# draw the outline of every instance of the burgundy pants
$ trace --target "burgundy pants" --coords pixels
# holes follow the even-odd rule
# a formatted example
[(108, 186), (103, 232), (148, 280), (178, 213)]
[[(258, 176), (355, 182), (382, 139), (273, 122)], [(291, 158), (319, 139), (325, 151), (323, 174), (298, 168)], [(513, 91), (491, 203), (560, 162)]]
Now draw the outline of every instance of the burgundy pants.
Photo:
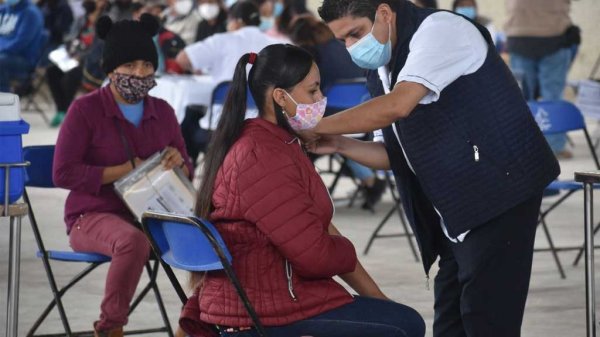
[(129, 220), (111, 213), (87, 213), (78, 219), (70, 233), (70, 243), (73, 250), (79, 252), (91, 252), (103, 254), (112, 257), (110, 264), (106, 281), (104, 298), (101, 304), (101, 312), (100, 319), (95, 326), (96, 330), (102, 331), (124, 326), (127, 322), (129, 307), (150, 252), (150, 245), (144, 233), (133, 225)]

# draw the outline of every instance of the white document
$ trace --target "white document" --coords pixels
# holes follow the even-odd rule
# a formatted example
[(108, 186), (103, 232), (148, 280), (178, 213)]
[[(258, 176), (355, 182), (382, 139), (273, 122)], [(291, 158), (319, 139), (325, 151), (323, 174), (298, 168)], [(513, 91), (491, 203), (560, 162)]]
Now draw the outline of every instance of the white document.
[(49, 60), (59, 67), (62, 72), (67, 72), (75, 68), (79, 65), (79, 61), (71, 57), (66, 49), (65, 45), (61, 45), (61, 46), (54, 50), (50, 52), (48, 56)]
[(124, 177), (114, 183), (115, 188), (118, 193), (138, 220), (141, 220), (142, 214), (148, 210), (160, 211), (185, 215), (194, 215), (195, 191), (191, 183), (184, 174), (180, 168), (168, 170), (164, 170), (161, 164), (162, 155), (158, 152), (147, 160), (141, 165)]

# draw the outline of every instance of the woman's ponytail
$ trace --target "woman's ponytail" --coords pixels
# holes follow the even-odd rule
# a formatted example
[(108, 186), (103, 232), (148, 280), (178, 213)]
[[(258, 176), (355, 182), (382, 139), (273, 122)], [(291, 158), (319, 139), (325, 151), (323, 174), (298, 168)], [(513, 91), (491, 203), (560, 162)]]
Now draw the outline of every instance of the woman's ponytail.
[(256, 58), (256, 54), (248, 53), (241, 57), (236, 66), (232, 82), (228, 92), (227, 96), (218, 125), (211, 138), (205, 158), (203, 170), (203, 175), (197, 199), (196, 208), (196, 215), (204, 218), (208, 218), (212, 209), (212, 198), (215, 180), (217, 173), (223, 162), (225, 157), (230, 149), (240, 136), (243, 129), (247, 107), (247, 87), (246, 66)]

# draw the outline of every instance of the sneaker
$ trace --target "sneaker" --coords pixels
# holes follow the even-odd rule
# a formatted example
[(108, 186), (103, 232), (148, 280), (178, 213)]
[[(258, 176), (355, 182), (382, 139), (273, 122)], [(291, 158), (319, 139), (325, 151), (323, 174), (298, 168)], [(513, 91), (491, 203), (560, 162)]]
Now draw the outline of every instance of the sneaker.
[(65, 117), (65, 112), (57, 112), (51, 121), (50, 124), (51, 127), (58, 127), (63, 121)]

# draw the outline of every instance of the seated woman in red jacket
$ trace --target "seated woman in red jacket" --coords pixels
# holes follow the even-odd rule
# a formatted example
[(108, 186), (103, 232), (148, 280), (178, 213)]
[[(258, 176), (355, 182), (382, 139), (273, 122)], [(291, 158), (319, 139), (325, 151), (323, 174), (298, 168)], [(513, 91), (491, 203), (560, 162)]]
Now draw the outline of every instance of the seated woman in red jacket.
[[(325, 111), (326, 100), (319, 88), (319, 71), (310, 54), (298, 47), (278, 44), (266, 47), (258, 54), (245, 54), (237, 64), (231, 90), (224, 106), (223, 115), (213, 137), (205, 162), (204, 174), (197, 202), (197, 214), (213, 222), (222, 236), (232, 255), (233, 267), (270, 337), (297, 337), (301, 336), (328, 337), (422, 337), (426, 328), (421, 316), (411, 308), (388, 300), (358, 262), (354, 246), (332, 226), (333, 206), (327, 190), (296, 136), (295, 130), (313, 127)], [(222, 272), (210, 272), (203, 276), (195, 275), (199, 282), (197, 290), (184, 309), (180, 324), (191, 336), (216, 336), (217, 331), (223, 336), (255, 336), (251, 321), (231, 284)], [(259, 111), (259, 118), (245, 121), (247, 81)], [(359, 294), (354, 297), (331, 277), (339, 276)], [(246, 81), (246, 67), (252, 65)]]

